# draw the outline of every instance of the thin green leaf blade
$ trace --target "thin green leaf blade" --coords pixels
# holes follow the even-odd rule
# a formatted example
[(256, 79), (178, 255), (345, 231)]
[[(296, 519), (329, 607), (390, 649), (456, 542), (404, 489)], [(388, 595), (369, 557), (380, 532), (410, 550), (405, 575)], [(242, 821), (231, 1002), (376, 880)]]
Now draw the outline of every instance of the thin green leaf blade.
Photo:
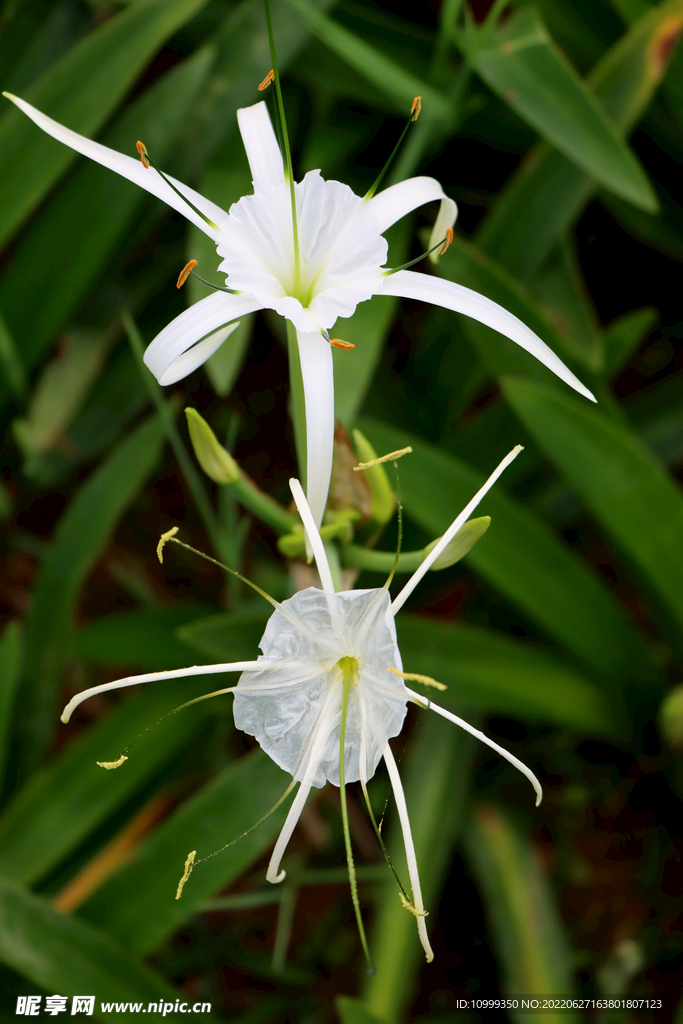
[[(477, 233), (477, 243), (525, 282), (529, 282), (537, 268), (579, 215), (594, 190), (594, 184), (576, 166), (546, 144), (542, 143), (533, 149), (511, 180)], [(627, 135), (641, 117), (666, 71), (672, 47), (680, 33), (683, 22), (683, 0), (667, 0), (642, 17), (601, 59), (587, 80), (603, 109), (620, 131)]]
[(80, 587), (113, 532), (119, 519), (155, 466), (163, 445), (163, 428), (157, 417), (147, 420), (122, 441), (79, 490), (59, 523), (50, 557), (41, 567), (34, 592), (34, 604), (27, 628), (27, 659), (21, 701), (25, 755), (30, 758), (42, 750), (52, 732), (57, 716), (56, 676), (71, 613)]
[(288, 0), (289, 4), (302, 15), (311, 32), (322, 42), (359, 73), (408, 116), (414, 96), (421, 95), (423, 107), (429, 110), (429, 117), (447, 119), (451, 112), (447, 99), (425, 82), (387, 57), (373, 46), (319, 11), (307, 0)]
[(474, 68), (491, 89), (546, 140), (599, 184), (650, 213), (656, 212), (658, 204), (654, 191), (640, 163), (614, 127), (592, 93), (554, 42), (534, 8), (524, 7), (509, 17), (492, 37), (490, 45), (474, 51)]
[(21, 677), (22, 664), (24, 655), (24, 640), (22, 624), (17, 620), (11, 620), (5, 628), (0, 641), (0, 791), (1, 793), (13, 725), (15, 701)]
[[(515, 828), (507, 815), (493, 806), (478, 805), (464, 835), (468, 858), (480, 885), (503, 969), (503, 990), (506, 995), (568, 995), (574, 992), (572, 951), (550, 885), (533, 844)], [(536, 1019), (536, 1014), (515, 1011), (514, 1020), (531, 1022)], [(577, 1021), (576, 1013), (562, 1012), (556, 1019)]]
[(657, 592), (679, 624), (683, 627), (683, 593), (679, 568), (683, 563), (683, 496), (663, 468), (633, 433), (625, 426), (605, 417), (602, 413), (560, 394), (554, 389), (536, 382), (506, 379), (504, 383), (505, 394), (517, 414), (549, 457), (578, 490), (584, 502), (601, 524), (632, 559)]
[[(116, 1010), (103, 1011), (101, 1001), (141, 1002), (146, 1013), (148, 1002), (169, 1002), (174, 1008), (177, 994), (161, 977), (132, 957), (108, 935), (93, 928), (77, 918), (64, 915), (55, 910), (47, 900), (27, 892), (8, 879), (0, 879), (0, 957), (3, 962), (45, 990), (70, 996), (75, 993), (96, 994), (95, 1018), (107, 1021), (121, 1021), (121, 1013)], [(208, 1013), (201, 1016), (204, 1021), (214, 1019)]]
[[(52, 761), (31, 776), (6, 807), (0, 819), (0, 873), (19, 882), (32, 883), (46, 875), (71, 853), (132, 796), (155, 778), (162, 779), (161, 770), (176, 760), (202, 726), (211, 710), (207, 702), (154, 724), (175, 707), (205, 691), (205, 683), (200, 682), (168, 683), (146, 689), (144, 693), (127, 700), (104, 718), (83, 732)], [(116, 760), (121, 751), (152, 725), (154, 730), (135, 745), (128, 759), (118, 770), (105, 771), (96, 762)]]
[(402, 615), (396, 621), (404, 669), (434, 678), (450, 687), (438, 696), (428, 692), (438, 703), (457, 711), (457, 701), (471, 705), (486, 714), (504, 713), (526, 720), (547, 721), (595, 734), (611, 734), (615, 727), (614, 716), (604, 695), (595, 684), (570, 667), (545, 655), (531, 644), (521, 644), (496, 631), (464, 624), (453, 625), (426, 617)]
[[(95, 134), (124, 96), (156, 49), (177, 29), (205, 4), (206, 0), (141, 0), (102, 25), (57, 61), (24, 93), (23, 98), (56, 120), (87, 136)], [(5, 111), (0, 122), (0, 245), (6, 240), (48, 191), (59, 176), (76, 158), (75, 152), (57, 142), (36, 127), (16, 107)]]
[[(250, 835), (241, 836), (266, 813), (282, 795), (291, 779), (260, 750), (256, 750), (226, 769), (184, 804), (138, 849), (135, 861), (112, 876), (78, 911), (86, 920), (107, 926), (108, 932), (139, 954), (149, 953), (194, 913), (204, 900), (231, 883), (270, 847), (283, 822), (286, 808), (281, 807)], [(190, 850), (197, 850), (198, 859), (207, 856), (240, 836), (239, 842), (224, 852), (195, 867), (178, 901), (174, 895)]]

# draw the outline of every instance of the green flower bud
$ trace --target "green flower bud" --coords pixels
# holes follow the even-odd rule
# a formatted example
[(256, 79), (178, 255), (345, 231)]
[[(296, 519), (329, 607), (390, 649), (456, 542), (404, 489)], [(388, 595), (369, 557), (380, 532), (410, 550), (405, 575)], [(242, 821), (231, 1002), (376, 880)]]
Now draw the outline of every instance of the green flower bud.
[(234, 484), (239, 480), (241, 475), (238, 465), (232, 457), (219, 442), (211, 428), (195, 409), (189, 407), (185, 409), (190, 438), (197, 459), (204, 472), (215, 482), (221, 485), (229, 485)]
[[(396, 497), (384, 466), (380, 464), (364, 470), (364, 474), (370, 488), (371, 496), (371, 517), (376, 523), (383, 524), (389, 521), (396, 506)], [(370, 443), (357, 428), (352, 431), (357, 454), (360, 462), (366, 463), (376, 459), (377, 455)]]
[[(467, 521), (431, 566), (432, 570), (444, 569), (456, 563), (468, 553), (473, 546), (484, 534), (488, 528), (491, 520), (489, 516), (485, 516)], [(438, 538), (425, 547), (423, 554), (427, 556), (439, 542), (440, 538)]]

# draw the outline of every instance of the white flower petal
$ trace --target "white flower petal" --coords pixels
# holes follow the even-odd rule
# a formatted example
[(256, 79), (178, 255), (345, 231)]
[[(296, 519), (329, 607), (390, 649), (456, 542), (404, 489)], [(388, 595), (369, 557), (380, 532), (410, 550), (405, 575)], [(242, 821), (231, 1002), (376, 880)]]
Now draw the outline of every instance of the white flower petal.
[[(127, 156), (89, 139), (63, 126), (13, 94), (5, 92), (6, 96), (45, 132), (76, 151), (121, 175), (162, 200), (179, 212), (214, 240), (221, 236), (217, 227), (212, 227), (187, 204), (183, 201), (152, 167), (144, 168), (140, 160)], [(168, 175), (170, 181), (210, 220), (218, 225), (228, 216), (225, 211), (190, 188)]]
[(430, 248), (444, 237), (447, 228), (453, 226), (457, 217), (457, 206), (453, 200), (446, 196), (438, 180), (425, 176), (421, 176), (406, 180), (389, 187), (372, 198), (367, 203), (367, 207), (377, 222), (381, 233), (385, 232), (394, 223), (413, 210), (431, 201), (440, 200), (441, 204), (430, 242)]
[(312, 786), (302, 783), (293, 802), (273, 850), (266, 874), (266, 880), (274, 884), (282, 882), (286, 876), (286, 871), (279, 871), (280, 864), (291, 836), (301, 815)]
[[(228, 322), (261, 308), (260, 303), (249, 296), (233, 295), (222, 292), (217, 292), (199, 301), (179, 315), (158, 334), (145, 351), (144, 362), (162, 385), (170, 385), (185, 376), (208, 358), (221, 342), (213, 333)], [(196, 354), (187, 351), (199, 341), (203, 346)], [(205, 345), (203, 341), (210, 333), (213, 337), (211, 344)]]
[(190, 667), (181, 669), (149, 673), (127, 677), (86, 689), (73, 697), (65, 707), (61, 717), (62, 722), (67, 723), (75, 708), (91, 696), (105, 692), (134, 685), (161, 680), (230, 672), (243, 672), (253, 670), (262, 670), (262, 665), (257, 662), (241, 662)]
[(297, 338), (305, 401), (307, 458), (306, 477), (306, 490), (308, 503), (317, 526), (321, 524), (327, 500), (333, 460), (334, 426), (334, 395), (332, 350), (330, 344), (318, 333), (304, 333), (297, 331)]
[(283, 160), (266, 103), (262, 101), (247, 108), (237, 109), (237, 121), (249, 164), (255, 190), (267, 186), (283, 184), (285, 180)]
[(318, 528), (300, 483), (297, 479), (292, 478), (289, 482), (294, 500), (303, 522), (307, 538), (315, 558), (323, 589), (326, 593), (335, 594), (335, 589), (328, 560)]
[(522, 446), (516, 446), (501, 462), (484, 484), (454, 521), (438, 542), (425, 558), (397, 596), (392, 604), (392, 611), (394, 615), (402, 608), (405, 602), (417, 585), (437, 559), (505, 469), (522, 450)]
[(434, 959), (434, 954), (429, 941), (426, 926), (424, 906), (422, 898), (417, 862), (405, 797), (400, 777), (393, 753), (387, 743), (384, 753), (384, 758), (387, 768), (395, 799), (402, 831), (408, 869), (413, 896), (414, 906), (417, 913), (417, 924), (419, 937), (428, 963)]
[(425, 706), (463, 729), (493, 749), (522, 773), (531, 782), (536, 794), (536, 807), (540, 804), (542, 797), (542, 787), (536, 776), (525, 764), (494, 741), (462, 719), (448, 711), (435, 704), (430, 699), (407, 689), (409, 699), (421, 706)]
[(426, 274), (404, 270), (385, 277), (382, 293), (429, 302), (471, 317), (503, 334), (531, 354), (582, 395), (595, 402), (595, 397), (540, 338), (521, 321), (499, 305), (479, 293), (453, 282)]
[(313, 333), (331, 328), (338, 317), (351, 317), (358, 303), (370, 299), (378, 288), (378, 276), (386, 260), (387, 244), (366, 204), (342, 183), (322, 180), (319, 171), (310, 171), (295, 188), (300, 260), (300, 281), (296, 287), (290, 190), (288, 185), (263, 186), (253, 195), (244, 197), (231, 207), (227, 220), (221, 225), (222, 236), (216, 248), (223, 259), (218, 269), (227, 274), (230, 287), (255, 296), (264, 308), (271, 308), (288, 319), (303, 333)]
[[(344, 677), (338, 663), (344, 657), (356, 658), (359, 671), (349, 694), (345, 757), (346, 782), (372, 777), (389, 738), (399, 733), (406, 713), (406, 690), (402, 679), (386, 671), (388, 665), (400, 669), (401, 664), (387, 592), (372, 590), (329, 594), (310, 587), (284, 602), (271, 616), (260, 644), (265, 656), (262, 672), (251, 672), (235, 689), (234, 715), (236, 727), (256, 737), (261, 747), (278, 765), (304, 784), (320, 787), (328, 780), (339, 786), (339, 743)], [(372, 629), (365, 628), (371, 618)]]

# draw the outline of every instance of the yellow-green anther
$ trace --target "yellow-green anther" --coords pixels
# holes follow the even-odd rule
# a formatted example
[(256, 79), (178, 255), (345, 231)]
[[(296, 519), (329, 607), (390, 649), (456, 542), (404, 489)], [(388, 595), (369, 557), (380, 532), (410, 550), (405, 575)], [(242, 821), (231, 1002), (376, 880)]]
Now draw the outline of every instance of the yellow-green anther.
[[(468, 520), (461, 528), (431, 567), (432, 570), (444, 569), (456, 563), (468, 553), (473, 546), (484, 534), (488, 528), (491, 520), (489, 516)], [(438, 538), (425, 547), (423, 554), (425, 558), (438, 543), (440, 538)]]
[[(383, 524), (389, 521), (394, 512), (396, 504), (396, 496), (394, 492), (384, 465), (379, 464), (363, 471), (371, 492), (371, 516), (376, 523)], [(355, 446), (360, 462), (365, 463), (373, 461), (377, 458), (377, 454), (370, 443), (357, 428), (352, 431)]]
[(218, 441), (212, 429), (196, 410), (192, 408), (185, 408), (190, 438), (197, 459), (204, 472), (215, 482), (221, 485), (233, 485), (240, 479), (240, 470), (234, 459)]

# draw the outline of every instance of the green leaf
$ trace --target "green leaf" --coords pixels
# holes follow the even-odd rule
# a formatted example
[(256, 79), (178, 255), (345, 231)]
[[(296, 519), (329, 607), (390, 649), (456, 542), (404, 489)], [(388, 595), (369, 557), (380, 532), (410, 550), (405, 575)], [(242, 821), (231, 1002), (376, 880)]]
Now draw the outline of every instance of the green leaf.
[[(145, 842), (137, 848), (135, 861), (112, 876), (78, 911), (87, 920), (107, 927), (107, 931), (140, 955), (155, 949), (185, 921), (192, 917), (204, 900), (235, 880), (271, 846), (284, 820), (285, 806), (281, 807), (250, 835), (242, 835), (266, 813), (282, 795), (291, 779), (264, 754), (258, 749), (223, 771), (198, 793), (188, 800)], [(199, 858), (206, 857), (240, 836), (239, 841), (224, 852), (195, 867), (178, 901), (174, 895), (190, 850), (196, 850)]]
[(337, 996), (335, 1000), (335, 1007), (339, 1018), (340, 1024), (384, 1024), (385, 1019), (378, 1017), (369, 1011), (360, 1000), (345, 996)]
[[(152, 780), (162, 781), (161, 770), (178, 759), (213, 711), (208, 701), (155, 724), (161, 717), (185, 701), (206, 692), (205, 680), (194, 682), (166, 682), (127, 699), (108, 715), (84, 731), (52, 761), (33, 775), (17, 793), (0, 818), (0, 873), (25, 883), (35, 882), (50, 872), (131, 797)], [(154, 730), (136, 744), (126, 762), (119, 769), (107, 771), (97, 765), (97, 761), (116, 759), (124, 748), (152, 725)]]
[(657, 199), (641, 165), (609, 119), (591, 91), (553, 41), (540, 17), (533, 8), (524, 7), (505, 20), (495, 33), (485, 35), (486, 42), (478, 48), (468, 55), (477, 72), (492, 90), (548, 142), (597, 182), (623, 198), (652, 213), (657, 210)]
[[(0, 306), (15, 333), (30, 328), (22, 354), (25, 365), (30, 368), (73, 313), (124, 237), (137, 210), (152, 201), (145, 192), (108, 169), (88, 160), (83, 160), (59, 187), (21, 238), (0, 284)], [(179, 129), (205, 81), (213, 56), (211, 49), (205, 48), (166, 74), (133, 103), (101, 140), (109, 148), (135, 156), (135, 141), (142, 137), (157, 162), (163, 166)], [(65, 247), (70, 255), (65, 260)], [(42, 135), (32, 124), (31, 129)]]
[[(594, 190), (594, 184), (573, 164), (542, 142), (531, 151), (498, 200), (477, 234), (477, 243), (527, 284), (555, 243), (562, 238), (581, 212)], [(683, 13), (683, 0), (667, 0), (642, 18), (605, 54), (589, 77), (587, 82), (605, 111), (621, 132), (627, 134), (638, 121), (649, 103), (666, 70), (668, 55), (667, 43), (676, 39)]]
[(196, 647), (184, 643), (174, 635), (174, 631), (202, 615), (202, 609), (196, 606), (166, 608), (162, 607), (139, 609), (94, 618), (69, 638), (68, 652), (95, 665), (114, 665), (118, 668), (142, 671), (158, 671), (184, 667), (196, 661)]
[[(491, 515), (492, 527), (465, 559), (482, 576), (588, 666), (621, 684), (624, 674), (652, 678), (653, 671), (644, 650), (618, 604), (585, 565), (560, 544), (545, 523), (506, 495), (500, 484), (488, 494), (479, 511)], [(361, 428), (378, 452), (388, 452), (411, 444), (414, 453), (401, 461), (401, 485), (406, 513), (433, 536), (442, 534), (484, 481), (483, 475), (407, 432), (372, 421), (361, 420)]]
[(415, 96), (421, 95), (423, 107), (430, 117), (446, 120), (451, 116), (451, 106), (446, 98), (412, 73), (385, 56), (382, 52), (335, 21), (318, 12), (308, 0), (288, 0), (289, 5), (302, 15), (311, 33), (359, 73), (394, 104), (397, 109), (408, 116)]
[(455, 712), (459, 701), (473, 706), (488, 714), (502, 713), (526, 720), (546, 721), (599, 735), (613, 733), (615, 728), (614, 715), (603, 693), (590, 681), (568, 666), (545, 655), (529, 643), (523, 644), (492, 630), (463, 624), (451, 625), (427, 617), (400, 615), (396, 620), (404, 670), (429, 676), (449, 686), (449, 690), (437, 696), (430, 690), (426, 694)]
[(79, 490), (59, 522), (49, 559), (42, 565), (34, 590), (34, 602), (27, 628), (27, 654), (24, 685), (21, 696), (25, 754), (31, 757), (29, 747), (34, 748), (34, 757), (43, 749), (51, 734), (56, 720), (57, 704), (56, 685), (62, 647), (70, 618), (80, 587), (107, 543), (119, 520), (153, 469), (159, 457), (163, 441), (163, 428), (157, 417), (147, 420), (119, 444)]
[[(46, 991), (71, 995), (75, 992), (96, 994), (95, 1019), (117, 1022), (121, 1020), (121, 1012), (102, 1010), (102, 1001), (143, 1002), (146, 1011), (148, 1002), (170, 1002), (173, 1008), (178, 992), (169, 986), (163, 978), (138, 962), (106, 934), (98, 931), (77, 918), (64, 915), (55, 910), (48, 901), (25, 891), (7, 879), (0, 879), (0, 956), (3, 962)], [(216, 1019), (205, 1014), (201, 1020)]]
[[(507, 995), (529, 994), (570, 995), (574, 990), (572, 953), (550, 884), (533, 843), (519, 832), (504, 813), (492, 806), (478, 805), (464, 834), (469, 861), (480, 886), (503, 970), (503, 992)], [(532, 1022), (537, 1015), (514, 1011), (514, 1020)], [(562, 1019), (570, 1022), (578, 1020), (574, 1013), (562, 1013)]]
[(22, 624), (17, 620), (12, 620), (7, 625), (0, 640), (0, 791), (1, 793), (8, 753), (8, 748), (12, 733), (15, 700), (20, 680), (24, 653), (24, 641)]
[(198, 619), (179, 627), (176, 634), (183, 643), (202, 653), (206, 658), (219, 662), (254, 659), (259, 653), (258, 647), (270, 612), (264, 601), (263, 606), (235, 613), (214, 615)]
[(625, 314), (611, 323), (605, 332), (605, 363), (601, 375), (603, 379), (608, 380), (615, 376), (629, 358), (633, 355), (634, 351), (651, 333), (657, 325), (659, 318), (659, 313), (656, 308), (649, 306)]
[(632, 559), (657, 592), (679, 625), (683, 627), (683, 591), (681, 587), (680, 567), (683, 562), (683, 496), (663, 468), (628, 428), (604, 417), (600, 412), (536, 382), (506, 379), (504, 383), (505, 394), (517, 414), (549, 457), (572, 483), (602, 526)]
[[(460, 237), (455, 237), (446, 255), (439, 260), (436, 270), (439, 275), (476, 291), (497, 302), (520, 319), (556, 352), (565, 358), (580, 359), (584, 365), (593, 363), (600, 357), (596, 344), (587, 345), (577, 338), (565, 318), (549, 304), (538, 301), (527, 287), (481, 249)], [(501, 374), (501, 363), (527, 369), (530, 375), (552, 380), (555, 376), (536, 359), (513, 342), (469, 317), (462, 317), (462, 326), (472, 340), (480, 357), (494, 378)]]
[[(203, 6), (206, 0), (140, 0), (90, 34), (50, 67), (33, 85), (25, 90), (23, 98), (51, 117), (81, 134), (91, 136), (97, 132), (128, 91), (149, 59), (165, 40)], [(6, 109), (0, 122), (0, 244), (4, 243), (49, 190), (57, 178), (76, 159), (76, 153), (39, 130), (16, 108)]]

